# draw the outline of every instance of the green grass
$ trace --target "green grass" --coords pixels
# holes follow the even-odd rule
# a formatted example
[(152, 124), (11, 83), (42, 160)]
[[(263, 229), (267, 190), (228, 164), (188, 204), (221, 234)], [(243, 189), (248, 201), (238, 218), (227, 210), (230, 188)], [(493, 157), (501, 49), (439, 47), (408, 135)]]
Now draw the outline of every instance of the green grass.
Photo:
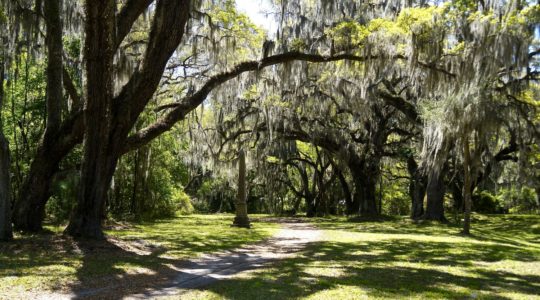
[(184, 299), (359, 299), (367, 298), (382, 299), (540, 299), (540, 216), (491, 216), (475, 215), (471, 238), (459, 234), (460, 228), (452, 225), (424, 224), (415, 224), (405, 219), (398, 219), (394, 221), (354, 223), (339, 218), (330, 220), (317, 219), (316, 224), (324, 233), (322, 240), (310, 245), (295, 257), (267, 268), (245, 273), (236, 278), (220, 282), (203, 290), (194, 290), (179, 298)]
[(174, 275), (174, 266), (180, 264), (182, 260), (196, 257), (202, 254), (236, 248), (246, 244), (258, 242), (270, 236), (278, 229), (279, 225), (268, 223), (255, 223), (252, 230), (231, 227), (233, 215), (190, 215), (161, 221), (120, 226), (106, 232), (113, 242), (77, 242), (60, 235), (62, 228), (49, 226), (52, 233), (47, 235), (32, 235), (16, 236), (16, 241), (9, 243), (0, 243), (0, 296), (19, 295), (29, 291), (37, 292), (47, 290), (75, 290), (85, 288), (98, 287), (116, 280), (131, 280), (133, 284), (155, 282), (168, 279), (168, 275)]

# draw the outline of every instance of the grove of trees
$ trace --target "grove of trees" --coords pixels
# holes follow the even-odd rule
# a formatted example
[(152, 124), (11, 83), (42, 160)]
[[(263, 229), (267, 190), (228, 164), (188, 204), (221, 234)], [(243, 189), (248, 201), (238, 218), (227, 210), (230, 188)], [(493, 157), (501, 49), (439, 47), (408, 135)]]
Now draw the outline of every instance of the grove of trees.
[(385, 215), (410, 215), (411, 219), (447, 222), (451, 214), (463, 222), (463, 233), (470, 233), (471, 212), (498, 213), (540, 213), (540, 4), (529, 1), (479, 1), (467, 0), (433, 1), (281, 0), (271, 1), (274, 10), (267, 12), (277, 23), (277, 33), (256, 26), (248, 16), (238, 11), (235, 1), (169, 0), (0, 0), (0, 240), (11, 240), (13, 231), (40, 232), (45, 222), (67, 222), (65, 233), (74, 237), (104, 238), (102, 225), (107, 218), (134, 219), (165, 217), (175, 213), (235, 211), (236, 198), (246, 194), (248, 212), (309, 216), (342, 215), (373, 220)]

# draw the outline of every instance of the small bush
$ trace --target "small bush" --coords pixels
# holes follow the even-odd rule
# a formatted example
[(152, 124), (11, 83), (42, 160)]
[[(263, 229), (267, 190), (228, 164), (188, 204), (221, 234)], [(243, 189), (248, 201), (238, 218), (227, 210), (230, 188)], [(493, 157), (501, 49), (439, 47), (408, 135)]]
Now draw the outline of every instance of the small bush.
[(504, 209), (498, 198), (494, 195), (487, 191), (482, 191), (473, 194), (472, 200), (473, 210), (480, 213), (488, 213), (492, 214), (499, 213), (503, 213)]

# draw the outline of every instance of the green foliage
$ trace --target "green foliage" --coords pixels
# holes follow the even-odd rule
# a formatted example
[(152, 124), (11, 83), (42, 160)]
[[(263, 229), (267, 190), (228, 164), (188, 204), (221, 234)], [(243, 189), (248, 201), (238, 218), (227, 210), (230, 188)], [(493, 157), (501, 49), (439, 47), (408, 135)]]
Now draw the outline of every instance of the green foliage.
[(504, 188), (499, 191), (497, 198), (504, 204), (505, 208), (509, 209), (509, 213), (540, 213), (540, 203), (537, 202), (537, 197), (535, 192), (532, 188), (525, 186), (519, 188), (513, 187), (508, 188)]
[(410, 212), (411, 200), (408, 194), (408, 184), (406, 181), (394, 180), (386, 181), (383, 188), (383, 203), (382, 201), (383, 214), (389, 215), (396, 216), (408, 215)]
[(246, 15), (237, 11), (235, 1), (231, 0), (227, 0), (219, 5), (212, 5), (209, 9), (209, 19), (212, 23), (208, 29), (208, 34), (212, 43), (213, 49), (229, 63), (241, 61), (250, 58), (254, 58), (258, 57), (260, 49), (263, 43), (265, 35), (264, 31), (253, 23), (250, 18)]
[(206, 178), (202, 185), (198, 190), (193, 204), (196, 211), (208, 213), (223, 212), (232, 212), (234, 209), (234, 203), (236, 195), (234, 190), (230, 185), (227, 179), (222, 177), (216, 178)]
[(55, 224), (59, 224), (67, 221), (75, 205), (78, 191), (79, 175), (74, 172), (64, 179), (54, 182), (53, 190), (53, 194), (46, 205), (46, 215), (50, 221)]
[(7, 18), (3, 11), (2, 7), (0, 7), (0, 25), (4, 26), (7, 21)]
[(12, 175), (13, 190), (16, 191), (22, 183), (24, 174), (28, 171), (32, 157), (35, 151), (44, 129), (46, 82), (45, 69), (46, 63), (43, 59), (33, 58), (24, 49), (16, 60), (12, 60), (10, 65), (6, 66), (6, 78), (2, 111), (3, 131), (9, 142), (12, 161)]
[(174, 132), (163, 136), (153, 143), (136, 151), (126, 154), (119, 162), (110, 192), (109, 208), (113, 217), (117, 219), (151, 219), (172, 217), (177, 213), (188, 214), (194, 211), (189, 197), (185, 192), (183, 186), (188, 182), (187, 167), (177, 155), (185, 145), (181, 141), (176, 139)]
[(306, 50), (308, 47), (304, 40), (300, 39), (295, 39), (291, 42), (291, 46), (290, 46), (292, 51), (302, 52)]
[(492, 194), (488, 191), (482, 191), (478, 192), (475, 192), (472, 197), (472, 205), (473, 211), (480, 213), (488, 213), (492, 214), (497, 213), (504, 213), (504, 208), (503, 203), (500, 202), (499, 198)]
[(521, 13), (529, 25), (538, 25), (540, 22), (540, 4), (537, 4), (526, 7)]

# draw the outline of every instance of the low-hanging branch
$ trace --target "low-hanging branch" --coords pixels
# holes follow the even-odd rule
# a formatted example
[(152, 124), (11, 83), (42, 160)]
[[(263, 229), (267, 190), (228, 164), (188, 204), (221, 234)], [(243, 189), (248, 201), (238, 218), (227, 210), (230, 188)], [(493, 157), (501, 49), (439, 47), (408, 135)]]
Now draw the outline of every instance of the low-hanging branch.
[[(184, 119), (186, 115), (200, 105), (216, 87), (247, 72), (260, 70), (267, 67), (279, 64), (296, 61), (301, 61), (315, 63), (322, 63), (346, 60), (352, 61), (363, 62), (370, 60), (381, 59), (381, 57), (375, 56), (360, 56), (352, 54), (340, 54), (332, 56), (327, 56), (315, 54), (309, 54), (298, 52), (288, 52), (286, 53), (269, 56), (260, 60), (249, 61), (241, 63), (229, 70), (212, 76), (199, 90), (192, 95), (183, 99), (181, 102), (165, 106), (170, 109), (166, 114), (153, 124), (128, 137), (123, 150), (124, 153), (140, 147), (148, 143), (161, 134), (169, 130), (178, 122)], [(454, 74), (430, 64), (419, 62), (421, 66), (439, 71), (449, 76), (456, 76)], [(407, 60), (408, 58), (402, 55), (397, 55), (392, 59)]]

